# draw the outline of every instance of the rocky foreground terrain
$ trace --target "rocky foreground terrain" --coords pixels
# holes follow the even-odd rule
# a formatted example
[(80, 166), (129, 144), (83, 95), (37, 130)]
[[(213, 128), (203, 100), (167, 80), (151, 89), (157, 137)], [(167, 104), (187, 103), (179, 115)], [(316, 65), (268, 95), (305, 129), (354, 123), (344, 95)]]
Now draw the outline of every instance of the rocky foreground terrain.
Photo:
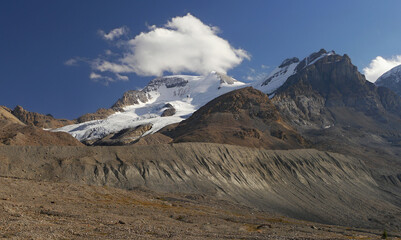
[[(241, 205), (246, 205), (268, 219), (284, 215), (298, 219), (365, 229), (374, 229), (365, 233), (377, 233), (385, 229), (396, 236), (400, 231), (401, 216), (400, 195), (389, 192), (378, 183), (361, 161), (343, 155), (313, 150), (298, 150), (276, 151), (217, 144), (181, 143), (182, 144), (126, 147), (30, 147), (8, 146), (0, 147), (0, 175), (5, 178), (3, 183), (20, 185), (21, 187), (1, 187), (8, 190), (2, 194), (3, 212), (14, 213), (24, 222), (24, 211), (34, 211), (26, 214), (34, 214), (47, 219), (75, 215), (81, 207), (90, 212), (95, 224), (118, 223), (117, 218), (124, 222), (134, 221), (135, 217), (123, 217), (136, 212), (131, 212), (120, 205), (118, 191), (124, 200), (139, 193), (131, 190), (144, 189), (171, 196), (192, 195), (210, 196), (214, 199), (227, 200), (237, 208)], [(284, 236), (316, 236), (311, 224), (287, 219), (281, 230)], [(198, 225), (195, 214), (218, 222), (214, 231), (228, 238), (235, 237), (228, 229), (219, 229), (219, 217), (207, 213), (191, 214), (188, 221)], [(236, 219), (228, 224), (236, 229), (244, 236), (266, 238), (273, 236), (270, 228), (243, 233)], [(37, 196), (34, 185), (53, 197), (41, 196), (42, 202), (46, 200), (48, 214), (40, 214), (40, 208), (31, 207)], [(16, 204), (15, 200), (9, 200), (17, 191), (20, 196), (23, 210), (7, 210), (7, 204)], [(236, 214), (234, 210), (226, 209), (227, 203), (220, 205), (211, 204), (213, 210), (217, 206), (222, 206), (224, 219), (231, 215)], [(126, 227), (118, 225), (106, 228), (106, 232), (118, 234)], [(105, 211), (96, 215), (102, 201), (106, 201), (110, 209), (117, 213)], [(143, 225), (155, 229), (161, 225), (154, 221), (144, 221)], [(156, 218), (160, 212), (154, 213), (158, 207), (151, 206), (147, 216)], [(94, 191), (108, 192), (110, 199), (103, 194), (98, 200)], [(179, 217), (171, 207), (172, 222), (176, 223), (173, 217), (186, 219), (186, 215)], [(290, 232), (284, 229), (294, 228), (298, 224), (302, 225), (301, 229)], [(171, 201), (159, 200), (157, 204), (178, 204)], [(171, 231), (173, 236), (183, 228), (176, 226)], [(192, 203), (199, 208), (203, 203), (196, 198)], [(95, 216), (104, 216), (107, 222), (97, 221)], [(21, 229), (32, 229), (30, 225), (21, 223)], [(70, 218), (66, 223), (75, 224), (75, 218)], [(82, 185), (108, 186), (106, 187), (86, 187)], [(29, 188), (32, 193), (26, 195), (25, 188)], [(70, 188), (78, 188), (84, 191), (74, 190), (69, 193)], [(268, 223), (261, 221), (256, 227)], [(320, 237), (329, 236), (322, 231)], [(240, 214), (253, 212), (248, 209)], [(53, 205), (50, 201), (54, 201), (61, 205)], [(204, 235), (214, 238), (219, 235)], [(66, 229), (55, 225), (55, 229)], [(75, 202), (80, 202), (74, 210)], [(162, 230), (154, 230), (160, 234)], [(167, 228), (169, 221), (164, 223)], [(118, 190), (113, 187), (127, 190)]]
[(367, 229), (360, 229), (320, 224), (292, 219), (264, 212), (203, 195), (189, 194), (165, 194), (137, 189), (125, 190), (108, 187), (98, 187), (79, 184), (60, 183), (4, 177), (0, 177), (0, 239), (7, 239), (378, 239), (383, 232)]

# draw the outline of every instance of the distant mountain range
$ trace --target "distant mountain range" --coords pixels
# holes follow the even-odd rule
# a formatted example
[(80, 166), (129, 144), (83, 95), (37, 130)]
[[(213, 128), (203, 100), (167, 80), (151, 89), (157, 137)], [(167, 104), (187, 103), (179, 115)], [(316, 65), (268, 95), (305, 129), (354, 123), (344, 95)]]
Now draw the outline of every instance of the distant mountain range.
[(51, 116), (28, 112), (19, 106), (9, 111), (24, 123), (58, 132), (66, 132), (88, 145), (112, 145), (147, 144), (192, 141), (214, 142), (248, 146), (282, 149), (305, 147), (311, 147), (350, 154), (360, 155), (369, 159), (375, 159), (379, 156), (390, 161), (400, 154), (401, 138), (401, 101), (399, 96), (383, 85), (398, 84), (400, 77), (400, 66), (386, 73), (377, 81), (377, 86), (367, 81), (353, 64), (347, 55), (341, 56), (332, 51), (328, 52), (323, 49), (301, 60), (295, 57), (284, 60), (266, 79), (250, 84), (246, 84), (221, 73), (212, 72), (206, 76), (177, 75), (155, 78), (143, 90), (129, 90), (108, 109), (100, 109), (96, 112), (86, 114), (75, 120), (56, 119)]
[(79, 123), (57, 129), (57, 131), (64, 131), (69, 133), (79, 140), (91, 144), (104, 137), (110, 138), (111, 135), (128, 128), (136, 128), (140, 126), (147, 126), (147, 131), (143, 132), (138, 136), (132, 139), (134, 142), (139, 137), (154, 133), (168, 125), (180, 122), (187, 118), (203, 105), (215, 98), (225, 93), (242, 87), (251, 86), (273, 97), (276, 90), (291, 76), (302, 69), (314, 63), (324, 57), (334, 54), (334, 52), (321, 52), (312, 54), (300, 62), (297, 58), (287, 59), (269, 75), (267, 79), (262, 81), (251, 84), (246, 84), (236, 80), (224, 74), (213, 72), (206, 76), (199, 76), (177, 75), (157, 78), (153, 80), (142, 90), (132, 90), (128, 91), (109, 109), (100, 109), (95, 113), (86, 114), (76, 120)]

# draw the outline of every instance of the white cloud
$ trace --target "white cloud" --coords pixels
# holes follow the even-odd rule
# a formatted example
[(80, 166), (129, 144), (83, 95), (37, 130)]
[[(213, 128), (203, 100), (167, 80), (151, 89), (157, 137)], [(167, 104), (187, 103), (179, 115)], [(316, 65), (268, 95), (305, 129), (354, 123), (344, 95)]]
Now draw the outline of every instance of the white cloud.
[(250, 72), (246, 77), (245, 75), (245, 79), (248, 81), (259, 81), (267, 78), (268, 74), (264, 72)]
[(186, 16), (173, 18), (163, 27), (159, 27), (152, 26), (149, 32), (139, 34), (133, 39), (128, 42), (130, 50), (121, 60), (121, 64), (130, 67), (137, 75), (152, 76), (160, 76), (166, 71), (171, 73), (190, 72), (201, 74), (205, 74), (213, 70), (225, 73), (225, 72), (241, 63), (245, 58), (250, 59), (249, 55), (245, 50), (233, 48), (227, 40), (217, 36), (217, 28), (206, 25), (197, 18), (188, 13)]
[(77, 66), (78, 64), (78, 63), (77, 59), (71, 58), (73, 59), (70, 59), (64, 62), (65, 65), (70, 66)]
[(258, 81), (263, 80), (267, 78), (268, 74), (268, 73), (265, 71), (271, 67), (262, 64), (259, 69), (251, 68), (249, 68), (244, 78), (245, 79), (250, 82), (253, 81)]
[(94, 72), (92, 72), (89, 77), (92, 81), (96, 82), (100, 82), (105, 85), (107, 86), (110, 82), (115, 82), (117, 78), (117, 80), (128, 81), (129, 79), (127, 76), (121, 75), (117, 73), (114, 73), (114, 78), (109, 76), (98, 74)]
[(98, 71), (103, 72), (122, 73), (130, 73), (134, 72), (132, 67), (131, 66), (122, 64), (116, 63), (101, 59), (97, 59), (92, 62), (92, 68)]
[(389, 59), (386, 59), (380, 56), (378, 56), (374, 59), (371, 62), (367, 68), (366, 66), (363, 70), (363, 74), (364, 73), (367, 80), (371, 82), (375, 82), (380, 76), (394, 67), (400, 65), (401, 63), (401, 55), (399, 55), (393, 57)]
[[(125, 75), (134, 73), (143, 76), (160, 76), (167, 72), (175, 74), (185, 72), (189, 72), (199, 74), (206, 74), (212, 71), (216, 71), (224, 73), (238, 65), (245, 59), (250, 59), (250, 55), (245, 50), (232, 47), (228, 41), (218, 36), (219, 28), (207, 25), (197, 18), (188, 13), (187, 15), (173, 18), (163, 26), (159, 27), (154, 25), (148, 26), (148, 31), (140, 33), (132, 39), (128, 40), (121, 39), (113, 45), (116, 49), (106, 51), (96, 59), (82, 61), (89, 64), (92, 70), (91, 79), (95, 81), (127, 81), (129, 77)], [(126, 34), (128, 30), (125, 27), (114, 29), (107, 34), (103, 31), (99, 31), (103, 38), (111, 41)], [(73, 59), (66, 61), (66, 65), (75, 65), (77, 61)]]
[(79, 66), (80, 63), (91, 63), (91, 60), (87, 59), (88, 58), (79, 57), (76, 57), (72, 58), (64, 62), (64, 65), (69, 66)]
[(127, 76), (121, 75), (117, 73), (116, 72), (116, 77), (120, 80), (124, 81), (128, 81), (129, 79)]
[(102, 76), (93, 72), (92, 72), (89, 77), (91, 79), (97, 79), (102, 78)]
[(124, 26), (123, 27), (117, 28), (116, 28), (112, 30), (108, 33), (106, 34), (103, 30), (99, 30), (99, 33), (104, 39), (112, 41), (113, 40), (127, 34), (128, 32), (128, 28)]

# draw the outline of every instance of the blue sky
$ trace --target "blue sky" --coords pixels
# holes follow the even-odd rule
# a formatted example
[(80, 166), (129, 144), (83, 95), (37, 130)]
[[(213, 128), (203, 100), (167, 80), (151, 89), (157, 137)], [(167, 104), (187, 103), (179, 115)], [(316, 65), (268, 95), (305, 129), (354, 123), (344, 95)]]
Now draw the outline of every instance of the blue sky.
[[(205, 25), (218, 27), (217, 36), (227, 41), (233, 49), (244, 49), (251, 59), (243, 58), (242, 63), (227, 69), (228, 74), (242, 81), (266, 74), (286, 58), (295, 56), (301, 58), (322, 48), (348, 54), (356, 66), (361, 70), (369, 66), (376, 57), (382, 56), (384, 62), (393, 57), (401, 54), (401, 13), (401, 1), (372, 1), (366, 0), (312, 1), (286, 0), (274, 1), (161, 1), (32, 1), (6, 0), (0, 2), (0, 85), (1, 89), (0, 104), (12, 108), (19, 104), (29, 110), (46, 114), (50, 113), (56, 117), (73, 119), (87, 112), (92, 112), (101, 107), (110, 107), (126, 90), (142, 88), (153, 76), (140, 76), (134, 72), (124, 73), (130, 80), (110, 82), (106, 85), (104, 81), (95, 81), (89, 77), (93, 70), (89, 64), (92, 60), (106, 58), (106, 49), (120, 55), (111, 62), (126, 54), (127, 50), (118, 45), (119, 41), (126, 43), (142, 32), (148, 33), (152, 25), (162, 29), (172, 18), (185, 16), (189, 13)], [(118, 42), (106, 40), (103, 36), (112, 30), (124, 26), (126, 30)], [(66, 66), (65, 62), (72, 59), (78, 60), (75, 66)]]

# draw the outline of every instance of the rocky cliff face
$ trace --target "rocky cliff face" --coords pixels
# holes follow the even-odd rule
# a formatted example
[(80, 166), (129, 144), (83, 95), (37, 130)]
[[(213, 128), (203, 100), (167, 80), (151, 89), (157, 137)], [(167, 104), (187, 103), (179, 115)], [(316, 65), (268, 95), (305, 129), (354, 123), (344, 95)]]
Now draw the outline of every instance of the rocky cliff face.
[(21, 121), (26, 124), (32, 126), (49, 129), (63, 127), (63, 126), (72, 124), (76, 123), (76, 122), (72, 120), (62, 119), (55, 119), (53, 116), (49, 115), (45, 115), (33, 112), (30, 112), (26, 110), (20, 106), (18, 106), (14, 108), (11, 113), (15, 116)]
[(297, 150), (275, 151), (226, 145), (198, 143), (182, 143), (180, 144), (146, 146), (110, 147), (0, 147), (0, 175), (12, 177), (110, 186), (128, 189), (139, 187), (161, 192), (209, 194), (239, 202), (245, 205), (298, 218), (327, 223), (363, 227), (394, 229), (400, 230), (400, 217), (401, 209), (399, 205), (400, 195), (396, 192), (390, 194), (382, 190), (363, 163), (357, 159), (339, 154), (309, 150)]
[(323, 57), (303, 68), (298, 65), (296, 73), (287, 79), (284, 85), (277, 90), (275, 96), (272, 100), (286, 121), (299, 131), (318, 148), (366, 157), (385, 169), (384, 159), (399, 165), (396, 157), (400, 154), (401, 130), (401, 99), (389, 90), (375, 85), (369, 82), (360, 74), (347, 55), (341, 56), (334, 53)]
[(307, 142), (294, 130), (289, 125), (284, 122), (276, 108), (270, 101), (267, 95), (251, 87), (247, 87), (227, 93), (211, 101), (202, 107), (186, 120), (181, 122), (174, 130), (163, 133), (173, 138), (175, 142), (210, 142), (231, 144), (244, 146), (261, 147), (273, 149), (280, 149), (301, 148), (307, 146)]

